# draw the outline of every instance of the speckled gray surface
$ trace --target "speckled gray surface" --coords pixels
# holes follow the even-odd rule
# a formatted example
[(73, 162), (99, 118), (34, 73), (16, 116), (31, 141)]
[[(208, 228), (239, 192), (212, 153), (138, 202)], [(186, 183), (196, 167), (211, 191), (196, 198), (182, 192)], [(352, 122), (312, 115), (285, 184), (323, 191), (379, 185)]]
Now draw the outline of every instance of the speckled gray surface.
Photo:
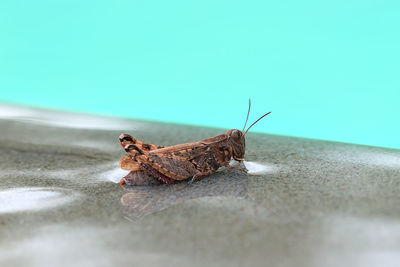
[(117, 139), (121, 132), (127, 132), (144, 141), (162, 145), (169, 145), (197, 140), (219, 134), (225, 130), (164, 124), (25, 108), (1, 104), (0, 112), (0, 266), (262, 266), (397, 266), (400, 262), (400, 151), (371, 147), (250, 133), (247, 137), (246, 159), (248, 168), (257, 175), (246, 175), (237, 171), (223, 170), (190, 186), (183, 183), (170, 186), (136, 187), (119, 187), (118, 180), (126, 173), (118, 168), (118, 159), (123, 154)]

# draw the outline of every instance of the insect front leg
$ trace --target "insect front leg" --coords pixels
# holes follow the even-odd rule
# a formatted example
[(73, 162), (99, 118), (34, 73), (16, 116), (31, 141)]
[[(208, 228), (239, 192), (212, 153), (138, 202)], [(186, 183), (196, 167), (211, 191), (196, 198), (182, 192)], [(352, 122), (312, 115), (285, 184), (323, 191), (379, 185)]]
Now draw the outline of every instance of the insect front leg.
[(200, 172), (194, 175), (188, 183), (189, 184), (191, 184), (196, 181), (200, 179), (213, 173), (215, 171), (211, 170), (209, 170), (205, 172)]
[[(245, 161), (238, 161), (234, 160), (236, 161), (227, 161), (225, 167), (231, 169), (241, 171), (247, 173), (248, 171), (248, 170), (245, 165), (244, 162)], [(231, 162), (232, 164), (232, 165), (230, 164)]]
[(244, 166), (234, 166), (227, 164), (229, 165), (226, 165), (227, 168), (240, 171), (247, 173), (248, 171), (248, 169)]

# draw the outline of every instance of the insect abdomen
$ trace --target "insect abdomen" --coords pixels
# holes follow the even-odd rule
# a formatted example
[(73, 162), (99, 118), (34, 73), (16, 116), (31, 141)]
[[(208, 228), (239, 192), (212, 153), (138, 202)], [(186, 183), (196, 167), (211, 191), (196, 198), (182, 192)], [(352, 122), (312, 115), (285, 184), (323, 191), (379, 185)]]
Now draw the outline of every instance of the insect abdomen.
[(136, 171), (132, 171), (127, 174), (129, 175), (124, 176), (121, 181), (120, 183), (122, 184), (139, 186), (143, 186), (150, 185), (158, 184), (161, 183), (151, 177), (145, 170), (138, 170)]

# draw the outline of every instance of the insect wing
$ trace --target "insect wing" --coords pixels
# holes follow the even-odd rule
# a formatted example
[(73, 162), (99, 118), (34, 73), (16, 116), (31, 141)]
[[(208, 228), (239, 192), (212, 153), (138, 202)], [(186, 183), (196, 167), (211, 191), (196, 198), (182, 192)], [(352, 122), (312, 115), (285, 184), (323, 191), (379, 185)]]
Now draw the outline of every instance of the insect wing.
[(181, 180), (186, 179), (193, 176), (198, 172), (194, 166), (187, 158), (175, 156), (171, 157), (165, 155), (154, 153), (150, 153), (136, 158), (140, 161), (164, 175), (172, 179), (177, 180)]

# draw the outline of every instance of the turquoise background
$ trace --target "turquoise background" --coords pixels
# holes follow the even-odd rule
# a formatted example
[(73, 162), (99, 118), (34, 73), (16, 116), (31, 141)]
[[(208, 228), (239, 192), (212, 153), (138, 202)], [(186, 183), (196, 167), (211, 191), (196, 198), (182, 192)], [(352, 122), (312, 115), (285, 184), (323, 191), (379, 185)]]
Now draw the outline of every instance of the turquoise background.
[(246, 115), (248, 98), (252, 99), (253, 105), (250, 122), (267, 111), (273, 112), (252, 129), (253, 131), (400, 148), (399, 100), (400, 76), (400, 1), (341, 0), (333, 1), (208, 1), (125, 1), (39, 0), (33, 1), (1, 0), (0, 8), (0, 101), (53, 108), (163, 121), (241, 129)]

